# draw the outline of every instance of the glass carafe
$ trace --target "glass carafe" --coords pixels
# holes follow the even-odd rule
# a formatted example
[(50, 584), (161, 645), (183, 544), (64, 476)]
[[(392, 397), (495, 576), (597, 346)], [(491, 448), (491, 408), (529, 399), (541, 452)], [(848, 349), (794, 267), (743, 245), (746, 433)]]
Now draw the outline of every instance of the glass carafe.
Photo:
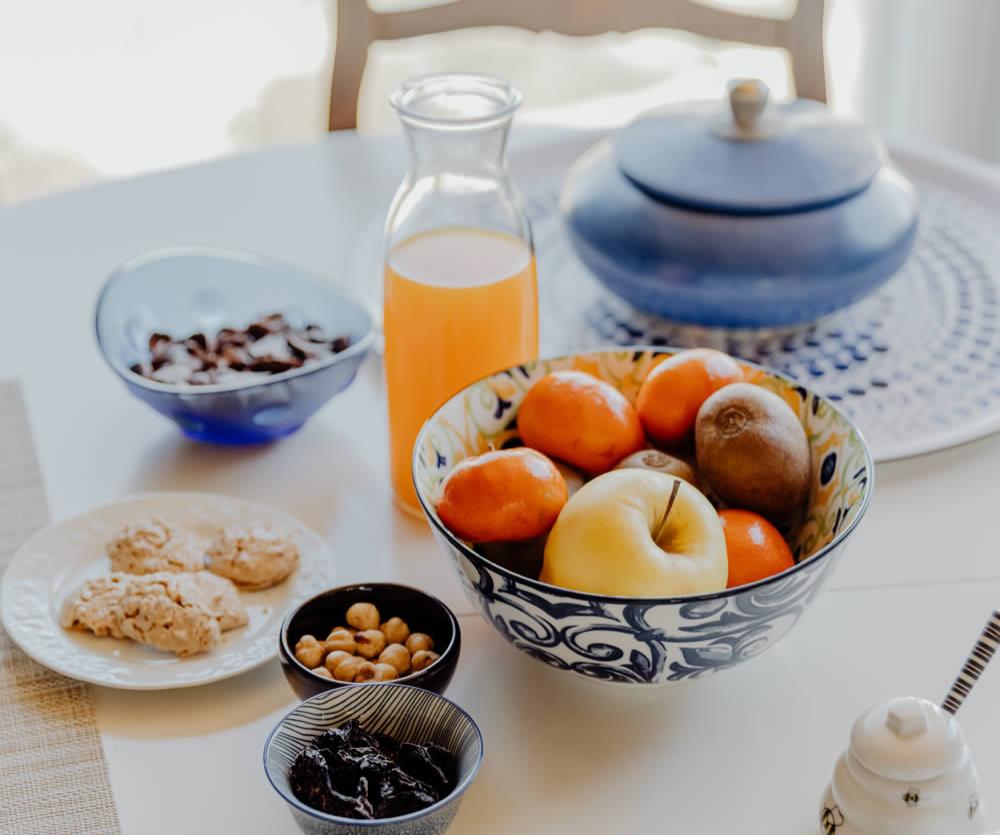
[(509, 126), (522, 94), (501, 79), (471, 74), (441, 74), (410, 80), (394, 90), (390, 99), (404, 126), (410, 154), (410, 169), (395, 197), (386, 225), (384, 284), (385, 371), (388, 397), (390, 458), (393, 493), (404, 509), (420, 510), (411, 480), (411, 460), (414, 441), (423, 422), (451, 395), (481, 376), (535, 358), (538, 348), (537, 278), (529, 221), (519, 205), (506, 170), (504, 155)]

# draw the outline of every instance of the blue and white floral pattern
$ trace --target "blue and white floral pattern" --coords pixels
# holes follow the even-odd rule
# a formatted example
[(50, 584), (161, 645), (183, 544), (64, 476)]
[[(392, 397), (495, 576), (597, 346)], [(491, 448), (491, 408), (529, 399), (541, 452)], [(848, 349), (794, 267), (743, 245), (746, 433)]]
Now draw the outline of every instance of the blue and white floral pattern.
[(597, 679), (630, 684), (669, 683), (695, 678), (724, 669), (756, 656), (785, 635), (792, 628), (835, 563), (842, 548), (837, 546), (822, 560), (816, 560), (772, 584), (755, 587), (741, 593), (703, 600), (625, 603), (581, 596), (574, 600), (556, 590), (541, 590), (540, 584), (490, 567), (486, 560), (471, 558), (439, 533), (438, 538), (448, 550), (461, 575), (468, 598), (507, 641), (528, 654), (551, 665)]
[(668, 684), (696, 678), (731, 667), (760, 654), (789, 632), (832, 571), (848, 537), (867, 506), (872, 487), (870, 455), (862, 439), (845, 416), (821, 398), (782, 377), (753, 368), (747, 371), (754, 381), (780, 393), (798, 413), (810, 439), (815, 477), (806, 513), (789, 536), (800, 562), (784, 573), (749, 586), (707, 595), (661, 599), (609, 597), (556, 588), (516, 573), (487, 559), (448, 532), (430, 506), (440, 481), (460, 459), (516, 439), (516, 410), (525, 391), (541, 376), (556, 368), (583, 368), (612, 383), (632, 399), (658, 352), (643, 350), (582, 355), (521, 366), (475, 384), (445, 405), (430, 421), (416, 444), (415, 478), (435, 535), (454, 563), (470, 601), (506, 640), (527, 654), (550, 665), (594, 679), (625, 684)]

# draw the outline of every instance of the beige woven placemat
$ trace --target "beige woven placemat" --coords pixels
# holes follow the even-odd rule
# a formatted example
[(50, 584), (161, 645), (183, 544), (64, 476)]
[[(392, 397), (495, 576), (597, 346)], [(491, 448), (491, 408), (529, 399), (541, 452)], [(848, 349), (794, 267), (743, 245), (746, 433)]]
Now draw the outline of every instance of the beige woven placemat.
[[(0, 833), (23, 835), (113, 835), (120, 830), (89, 686), (49, 671), (20, 652), (0, 626)], [(19, 384), (0, 382), (0, 571), (18, 548), (47, 522), (47, 504)]]

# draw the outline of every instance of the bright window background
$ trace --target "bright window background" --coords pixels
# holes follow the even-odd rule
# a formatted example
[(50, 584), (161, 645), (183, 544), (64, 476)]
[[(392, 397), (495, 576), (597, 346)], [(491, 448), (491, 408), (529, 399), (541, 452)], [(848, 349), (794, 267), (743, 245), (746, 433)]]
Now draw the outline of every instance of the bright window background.
[(324, 128), (328, 82), (329, 36), (321, 0), (0, 0), (0, 199), (17, 198), (102, 177), (129, 175), (178, 165), (254, 147), (316, 135)]
[[(0, 203), (27, 198), (105, 178), (134, 175), (270, 145), (318, 136), (325, 131), (335, 18), (330, 0), (0, 0)], [(373, 133), (396, 129), (384, 98), (393, 84), (415, 73), (448, 69), (477, 69), (509, 77), (527, 93), (521, 121), (589, 126), (621, 123), (644, 109), (668, 101), (721, 95), (726, 79), (744, 74), (762, 77), (778, 97), (791, 94), (787, 62), (780, 52), (709, 42), (681, 32), (653, 31), (578, 39), (506, 29), (489, 29), (373, 46), (363, 90), (358, 126)], [(921, 136), (990, 157), (998, 134), (991, 120), (996, 106), (980, 108), (976, 93), (989, 100), (997, 71), (966, 73), (952, 56), (982, 48), (984, 61), (1000, 18), (999, 5), (962, 0), (946, 4), (923, 0), (828, 0), (827, 49), (833, 107), (866, 118), (892, 135)], [(789, 0), (716, 0), (716, 5), (780, 13)]]

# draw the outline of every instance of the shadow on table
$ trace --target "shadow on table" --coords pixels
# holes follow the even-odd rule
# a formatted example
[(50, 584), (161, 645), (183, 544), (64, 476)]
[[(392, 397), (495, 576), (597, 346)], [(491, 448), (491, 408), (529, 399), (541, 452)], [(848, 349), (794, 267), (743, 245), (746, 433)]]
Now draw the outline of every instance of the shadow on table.
[[(462, 704), (480, 723), (485, 739), (485, 758), (481, 773), (461, 807), (456, 831), (508, 832), (512, 822), (505, 803), (496, 799), (524, 796), (521, 787), (530, 783), (532, 796), (552, 797), (556, 806), (579, 796), (580, 802), (593, 803), (606, 792), (609, 772), (620, 767), (627, 757), (644, 758), (659, 748), (688, 711), (694, 709), (698, 688), (684, 686), (651, 692), (592, 682), (547, 667), (528, 658), (491, 635), (481, 647), (490, 651), (474, 658), (466, 654), (456, 682), (447, 695)], [(465, 632), (487, 627), (476, 616), (464, 616), (461, 622)], [(542, 831), (555, 822), (547, 817), (537, 822)], [(603, 832), (605, 823), (593, 822)], [(614, 805), (616, 800), (608, 796), (607, 803)], [(624, 826), (627, 815), (619, 819)]]
[[(732, 798), (707, 789), (717, 757), (738, 758), (753, 768), (753, 756), (746, 751), (720, 749), (729, 728), (747, 718), (737, 705), (729, 716), (717, 713), (740, 695), (741, 689), (759, 681), (733, 672), (675, 686), (637, 690), (578, 679), (565, 672), (548, 668), (504, 644), (476, 615), (461, 618), (463, 631), (478, 654), (465, 653), (449, 695), (478, 720), (484, 735), (484, 763), (459, 812), (453, 831), (460, 833), (529, 831), (591, 833), (691, 830), (671, 822), (679, 794), (686, 792), (682, 777), (690, 772), (695, 796), (683, 800), (685, 823), (702, 801), (719, 802), (720, 810), (705, 809), (706, 821), (719, 816)], [(822, 786), (816, 784), (815, 793), (794, 800), (801, 809), (786, 826), (773, 828), (772, 835), (817, 835), (810, 825)], [(772, 653), (769, 662), (776, 680), (794, 680), (792, 656)], [(703, 751), (691, 742), (710, 722), (714, 712), (718, 726)], [(767, 739), (769, 731), (764, 727), (747, 735), (740, 744), (755, 744)], [(798, 687), (776, 698), (775, 709), (780, 710), (781, 699), (797, 698)], [(628, 784), (655, 787), (649, 792), (632, 791)], [(650, 828), (652, 819), (662, 822), (655, 830)]]
[(877, 489), (885, 489), (886, 486), (911, 483), (916, 479), (931, 479), (957, 469), (972, 467), (995, 460), (996, 453), (1000, 453), (1000, 433), (992, 435), (953, 447), (904, 459), (882, 463), (877, 466)]
[(324, 421), (314, 420), (290, 437), (269, 444), (228, 447), (194, 442), (176, 433), (165, 435), (137, 464), (129, 485), (129, 492), (171, 491), (201, 491), (222, 493), (277, 506), (293, 514), (321, 534), (328, 528), (337, 510), (339, 484), (358, 483), (373, 476), (357, 457), (354, 443), (348, 433)]
[(291, 710), (298, 701), (287, 685), (275, 658), (257, 669), (224, 681), (197, 687), (163, 691), (143, 692), (96, 688), (101, 718), (101, 733), (127, 738), (154, 739), (210, 735), (232, 728), (250, 724), (278, 711)]

